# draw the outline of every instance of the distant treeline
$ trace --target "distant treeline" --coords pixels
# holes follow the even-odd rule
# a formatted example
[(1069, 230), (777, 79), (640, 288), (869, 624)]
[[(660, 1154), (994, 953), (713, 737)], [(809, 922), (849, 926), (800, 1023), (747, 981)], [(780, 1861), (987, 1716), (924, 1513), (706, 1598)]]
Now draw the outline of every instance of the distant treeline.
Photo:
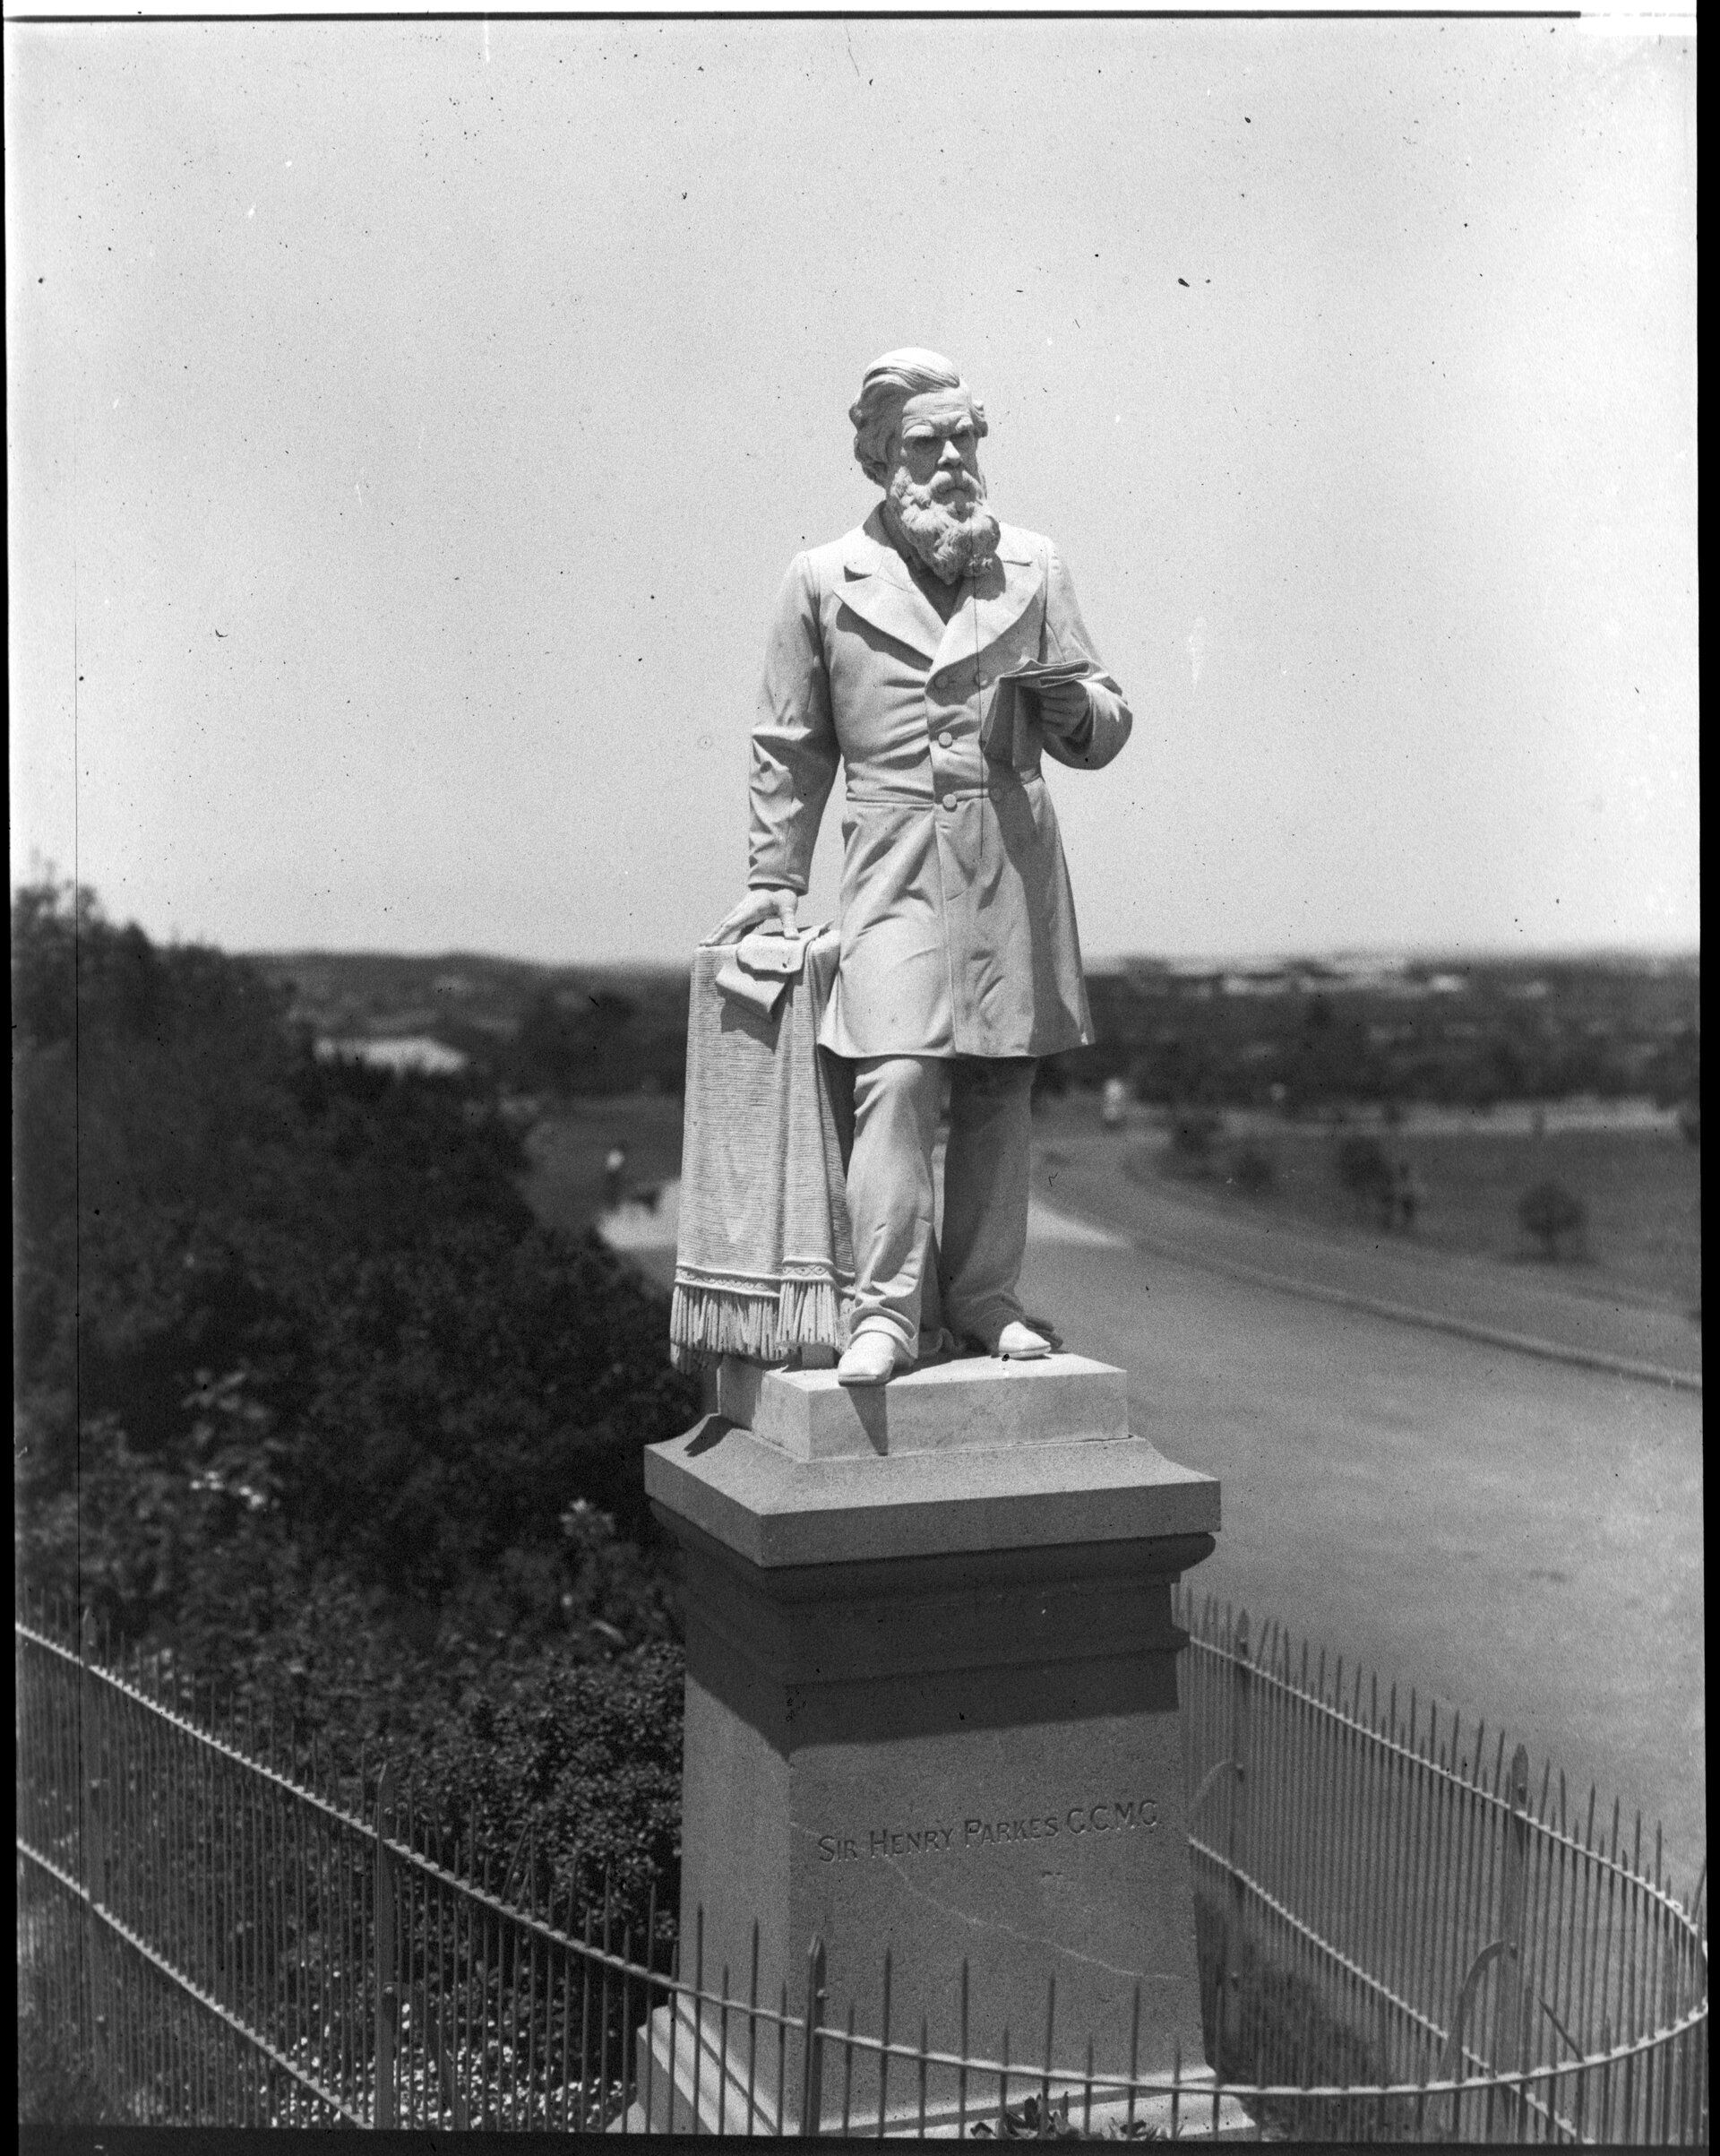
[[(1049, 1062), (1041, 1082), (1053, 1091), (1121, 1077), (1138, 1099), (1159, 1104), (1277, 1105), (1291, 1115), (1341, 1101), (1485, 1105), (1505, 1099), (1651, 1096), (1665, 1107), (1696, 1100), (1699, 1084), (1699, 964), (1596, 958), (1421, 963), (1359, 975), (1314, 964), (1237, 973), (1182, 971), (1146, 961), (1092, 973), (1088, 981), (1097, 1045)], [(683, 1088), (688, 979), (681, 970), (549, 969), (488, 959), (303, 954), (259, 962), (290, 992), (299, 1022), (323, 1035), (426, 1033), (465, 1054), (475, 1068), (511, 1091), (585, 1096)]]
[(1665, 1107), (1696, 1100), (1699, 1086), (1699, 978), (1696, 967), (1662, 970), (1596, 960), (1469, 965), (1461, 973), (1432, 969), (1363, 983), (1303, 971), (1275, 978), (1194, 977), (1147, 969), (1093, 976), (1088, 981), (1097, 1045), (1060, 1062), (1050, 1082), (1091, 1085), (1121, 1075), (1139, 1100), (1165, 1104), (1279, 1107), (1291, 1115), (1346, 1102), (1490, 1106), (1501, 1100), (1649, 1095)]

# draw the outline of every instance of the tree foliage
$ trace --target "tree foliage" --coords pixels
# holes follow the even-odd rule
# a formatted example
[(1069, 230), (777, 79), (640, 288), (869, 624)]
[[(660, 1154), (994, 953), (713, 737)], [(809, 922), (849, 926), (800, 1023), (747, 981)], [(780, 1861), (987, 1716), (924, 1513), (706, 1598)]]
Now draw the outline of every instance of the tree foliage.
[(641, 1485), (641, 1451), (693, 1419), (693, 1389), (668, 1366), (663, 1301), (602, 1248), (538, 1228), (519, 1193), (520, 1145), (483, 1087), (319, 1061), (287, 1024), (282, 997), (246, 964), (202, 947), (166, 948), (107, 920), (90, 895), (45, 883), (18, 893), (13, 907), (18, 1549), (23, 1582), (88, 1609), (101, 1625), (355, 1754), (360, 1744), (402, 1746), (423, 1764), (455, 1761), (452, 1731), (564, 1708), (656, 1733), (645, 1781), (615, 1782), (611, 1755), (570, 1735), (533, 1776), (489, 1787), (496, 1832), (541, 1796), (547, 1863), (563, 1824), (617, 1804), (622, 1840), (661, 1857), (679, 1737), (672, 1591)]

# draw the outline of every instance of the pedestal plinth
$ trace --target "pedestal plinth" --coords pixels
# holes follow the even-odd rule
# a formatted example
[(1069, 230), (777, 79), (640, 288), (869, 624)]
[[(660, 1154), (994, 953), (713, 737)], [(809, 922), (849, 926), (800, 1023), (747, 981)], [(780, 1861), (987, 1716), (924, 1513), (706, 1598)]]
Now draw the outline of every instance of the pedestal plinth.
[[(1212, 1550), (1219, 1487), (1128, 1433), (1123, 1373), (1073, 1355), (1033, 1363), (958, 1360), (850, 1393), (829, 1373), (723, 1367), (717, 1413), (645, 1456), (647, 1491), (685, 1548), (687, 1656), (682, 1924), (684, 1979), (701, 1940), (703, 1985), (744, 2001), (752, 1986), (755, 1919), (759, 2004), (803, 2012), (808, 1942), (826, 1946), (826, 2028), (882, 2034), (887, 1950), (891, 2038), (957, 2052), (967, 1964), (967, 2053), (1018, 2062), (1017, 2101), (1044, 2063), (1054, 1979), (1053, 2063), (1107, 2069), (1200, 2073), (1203, 2058), (1182, 1789), (1171, 1584)], [(748, 2036), (743, 2016), (670, 2026), (665, 2009), (649, 2030), (654, 2128), (688, 2126), (698, 2052), (700, 2126), (745, 2131)], [(777, 2131), (779, 2064), (786, 2129), (803, 2132), (799, 2036), (779, 2061), (773, 2031), (759, 2027), (752, 2075), (755, 2131)], [(876, 2055), (854, 2051), (847, 2097), (856, 2117), (877, 2116)], [(919, 2123), (917, 2073), (891, 2067), (886, 2111), (903, 2129)], [(933, 2068), (925, 2094), (929, 2126), (954, 2120), (956, 2072)], [(826, 2047), (820, 2107), (827, 2127), (841, 2117), (845, 2061)], [(969, 2078), (968, 2116), (997, 2100), (995, 2081)]]

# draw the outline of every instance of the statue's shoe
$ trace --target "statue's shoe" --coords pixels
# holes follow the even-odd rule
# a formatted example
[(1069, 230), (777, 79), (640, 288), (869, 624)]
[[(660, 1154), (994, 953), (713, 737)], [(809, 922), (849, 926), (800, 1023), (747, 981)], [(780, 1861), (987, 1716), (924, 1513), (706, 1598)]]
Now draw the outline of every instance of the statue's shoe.
[(1053, 1352), (1052, 1342), (1022, 1321), (1011, 1321), (1003, 1327), (992, 1349), (993, 1353), (1008, 1359), (1033, 1359), (1049, 1356)]
[(907, 1367), (911, 1360), (890, 1334), (875, 1330), (860, 1333), (840, 1357), (836, 1372), (838, 1383), (848, 1387), (885, 1384), (899, 1367)]

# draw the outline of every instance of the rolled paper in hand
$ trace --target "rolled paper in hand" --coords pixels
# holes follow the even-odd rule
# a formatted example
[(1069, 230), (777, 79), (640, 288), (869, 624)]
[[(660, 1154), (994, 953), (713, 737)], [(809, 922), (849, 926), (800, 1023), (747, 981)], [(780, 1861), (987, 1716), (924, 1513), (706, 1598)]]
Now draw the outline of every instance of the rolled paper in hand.
[[(1042, 690), (1078, 683), (1093, 676), (1096, 669), (1085, 659), (1061, 662), (1026, 661), (999, 677), (990, 711), (980, 735), (980, 746), (986, 761), (1003, 766), (1019, 765), (1019, 727), (1031, 712), (1031, 706), (1024, 708), (1020, 694), (1025, 689), (1039, 701), (1042, 721), (1045, 716)], [(1079, 715), (1075, 719), (1052, 724), (1051, 731), (1060, 733), (1079, 723)]]

